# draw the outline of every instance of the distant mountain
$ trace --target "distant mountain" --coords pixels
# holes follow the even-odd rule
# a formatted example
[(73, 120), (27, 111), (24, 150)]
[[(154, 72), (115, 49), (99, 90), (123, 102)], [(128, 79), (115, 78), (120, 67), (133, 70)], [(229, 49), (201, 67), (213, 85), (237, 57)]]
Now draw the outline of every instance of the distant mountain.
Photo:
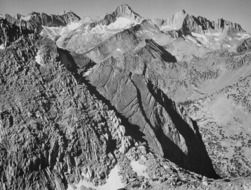
[(183, 10), (176, 13), (172, 16), (166, 19), (156, 19), (154, 20), (159, 27), (164, 31), (176, 30), (180, 30), (184, 35), (190, 34), (192, 32), (202, 33), (215, 31), (216, 32), (221, 32), (225, 30), (229, 32), (245, 32), (245, 31), (239, 24), (228, 21), (223, 19), (223, 18), (219, 19), (216, 21), (211, 21), (204, 17), (199, 16), (197, 17), (189, 14), (184, 10)]
[(140, 22), (143, 19), (138, 13), (134, 12), (130, 6), (126, 4), (124, 4), (119, 6), (118, 6), (115, 11), (110, 14), (107, 14), (104, 18), (104, 19), (99, 22), (102, 24), (108, 25), (116, 21), (119, 17), (127, 18), (136, 22)]
[(154, 19), (154, 21), (161, 29), (162, 30), (166, 31), (169, 30), (178, 30), (182, 28), (184, 21), (187, 15), (188, 15), (185, 10), (183, 10), (178, 12), (177, 12), (173, 15), (170, 17), (166, 19)]
[(76, 14), (72, 12), (68, 12), (61, 15), (57, 15), (49, 14), (51, 15), (44, 13), (33, 12), (25, 16), (23, 16), (19, 14), (18, 13), (16, 17), (13, 17), (7, 14), (6, 13), (5, 18), (9, 23), (17, 25), (21, 25), (23, 27), (28, 29), (29, 30), (34, 30), (35, 28), (36, 27), (44, 25), (45, 26), (53, 27), (64, 26), (72, 22), (80, 20), (80, 17), (76, 15)]
[(12, 17), (11, 15), (6, 14), (4, 17), (0, 18), (1, 27), (0, 30), (1, 38), (2, 36), (1, 42), (7, 44), (15, 40), (19, 37), (24, 34), (25, 35), (31, 33), (39, 33), (43, 28), (43, 26), (54, 27), (65, 26), (70, 23), (72, 22), (79, 21), (80, 17), (76, 15), (76, 14), (72, 12), (68, 12), (62, 15), (50, 15), (45, 13), (41, 13), (33, 12), (26, 16), (23, 16), (19, 14), (18, 13), (16, 17)]
[(242, 42), (237, 48), (237, 51), (240, 52), (245, 52), (251, 49), (251, 38), (248, 38), (243, 41)]

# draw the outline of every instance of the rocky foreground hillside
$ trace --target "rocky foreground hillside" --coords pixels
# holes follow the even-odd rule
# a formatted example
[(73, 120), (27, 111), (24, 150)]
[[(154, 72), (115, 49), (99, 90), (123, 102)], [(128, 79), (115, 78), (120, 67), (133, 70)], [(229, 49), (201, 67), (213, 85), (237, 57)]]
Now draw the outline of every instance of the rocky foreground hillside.
[(71, 12), (59, 16), (42, 13), (32, 13), (27, 16), (18, 15), (14, 17), (7, 15), (0, 19), (0, 145), (0, 187), (5, 190), (30, 189), (60, 190), (93, 189), (101, 190), (132, 189), (251, 189), (251, 118), (250, 87), (251, 65), (250, 36), (240, 25), (223, 19), (211, 21), (203, 17), (197, 17), (182, 11), (169, 18), (148, 20), (142, 17), (127, 5), (121, 5), (112, 13), (99, 20), (81, 19)]

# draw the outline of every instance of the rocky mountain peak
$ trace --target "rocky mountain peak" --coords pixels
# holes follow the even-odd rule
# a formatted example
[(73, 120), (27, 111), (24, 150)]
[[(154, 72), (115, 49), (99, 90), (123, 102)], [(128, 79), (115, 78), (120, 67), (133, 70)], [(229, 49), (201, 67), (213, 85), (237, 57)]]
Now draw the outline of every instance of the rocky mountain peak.
[(165, 19), (155, 19), (154, 21), (159, 27), (162, 31), (176, 31), (180, 32), (184, 35), (190, 34), (193, 32), (202, 34), (206, 32), (220, 32), (224, 31), (232, 33), (245, 32), (245, 31), (241, 26), (240, 24), (229, 21), (222, 18), (218, 19), (215, 21), (209, 19), (205, 17), (199, 16), (194, 16), (193, 14), (189, 14), (186, 10), (183, 9), (176, 12), (176, 13), (169, 17)]
[(68, 22), (72, 22), (80, 20), (80, 18), (77, 14), (72, 11), (70, 11), (66, 12), (63, 16), (66, 20), (67, 19)]
[(46, 13), (32, 12), (29, 14), (25, 15), (17, 14), (16, 16), (12, 16), (8, 14), (7, 14), (2, 19), (0, 16), (0, 23), (2, 23), (0, 26), (0, 34), (1, 38), (0, 41), (0, 45), (4, 43), (6, 47), (10, 42), (17, 40), (20, 36), (30, 34), (37, 34), (42, 30), (43, 26), (54, 27), (66, 26), (68, 24), (72, 22), (79, 21), (80, 17), (73, 12), (69, 11), (61, 15), (49, 14)]
[(208, 32), (213, 31), (217, 32), (225, 31), (233, 33), (241, 32), (245, 32), (245, 31), (241, 26), (240, 24), (234, 23), (230, 21), (228, 21), (222, 18), (217, 20), (218, 21), (213, 21), (201, 16), (197, 16), (189, 15), (187, 14), (183, 22), (182, 29), (183, 34), (188, 34), (192, 32), (199, 33), (203, 33), (207, 31)]
[(115, 9), (114, 13), (116, 16), (117, 17), (127, 17), (137, 20), (141, 20), (142, 18), (139, 14), (134, 11), (128, 4), (123, 4), (119, 6)]
[(174, 16), (187, 15), (188, 14), (186, 10), (184, 9), (177, 11), (174, 15)]
[(171, 18), (171, 22), (174, 28), (180, 28), (182, 25), (186, 16), (188, 15), (186, 11), (184, 9), (182, 10), (181, 10), (175, 13)]
[(180, 11), (184, 14), (186, 14), (188, 12), (184, 9), (183, 9)]
[(178, 11), (177, 12), (169, 17), (168, 17), (165, 19), (155, 19), (154, 22), (159, 26), (161, 30), (168, 31), (173, 30), (177, 30), (181, 28), (183, 24), (185, 17), (188, 15), (187, 12), (183, 9)]
[(104, 19), (100, 20), (99, 23), (106, 25), (108, 25), (116, 21), (118, 19), (116, 18), (122, 17), (130, 19), (133, 21), (137, 22), (141, 22), (143, 19), (140, 15), (133, 10), (128, 4), (123, 4), (119, 6), (111, 13), (106, 15), (105, 15)]
[(121, 16), (128, 15), (135, 14), (135, 13), (132, 9), (128, 4), (123, 4), (119, 6), (115, 9), (115, 13), (119, 16)]
[(245, 31), (240, 24), (229, 21), (222, 18), (218, 19), (215, 23), (215, 26), (216, 28), (224, 30), (224, 29), (228, 29), (228, 31), (233, 32), (245, 32)]

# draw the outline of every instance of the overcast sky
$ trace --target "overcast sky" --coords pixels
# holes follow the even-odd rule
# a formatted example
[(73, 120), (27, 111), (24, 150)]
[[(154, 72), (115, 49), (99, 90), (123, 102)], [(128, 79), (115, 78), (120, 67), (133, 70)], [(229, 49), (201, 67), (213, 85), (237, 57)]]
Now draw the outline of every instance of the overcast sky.
[(71, 10), (77, 14), (82, 17), (87, 16), (103, 16), (107, 13), (111, 12), (119, 5), (125, 3), (129, 4), (136, 12), (143, 16), (147, 18), (154, 18), (159, 17), (164, 18), (184, 8), (189, 14), (199, 15), (204, 16), (210, 19), (214, 19), (222, 17), (229, 20), (240, 23), (247, 31), (251, 32), (251, 0), (0, 0), (0, 13), (4, 14), (6, 13), (15, 14), (17, 13), (26, 14), (34, 11), (50, 13), (59, 14), (63, 13), (64, 10)]

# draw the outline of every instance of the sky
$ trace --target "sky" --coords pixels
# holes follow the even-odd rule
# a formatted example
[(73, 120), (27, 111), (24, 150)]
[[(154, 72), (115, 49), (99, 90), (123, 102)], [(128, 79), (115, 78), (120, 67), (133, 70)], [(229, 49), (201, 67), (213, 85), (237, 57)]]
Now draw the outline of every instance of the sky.
[(17, 13), (26, 14), (33, 11), (50, 13), (57, 14), (61, 14), (65, 11), (71, 10), (81, 17), (90, 16), (98, 16), (102, 17), (106, 14), (112, 12), (118, 6), (125, 3), (131, 6), (134, 11), (146, 18), (165, 18), (180, 10), (185, 9), (190, 14), (197, 16), (204, 16), (210, 19), (224, 18), (234, 22), (240, 23), (244, 29), (251, 33), (251, 0), (0, 0), (0, 13), (4, 14), (7, 13), (14, 15)]

